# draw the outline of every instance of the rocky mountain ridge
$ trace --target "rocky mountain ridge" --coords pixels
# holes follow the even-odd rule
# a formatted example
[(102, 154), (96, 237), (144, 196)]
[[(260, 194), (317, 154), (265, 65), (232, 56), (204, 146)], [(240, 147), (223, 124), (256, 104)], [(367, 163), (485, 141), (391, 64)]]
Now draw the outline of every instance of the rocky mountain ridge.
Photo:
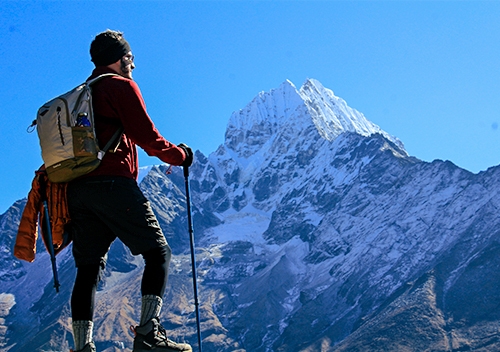
[[(499, 226), (498, 222), (500, 166), (475, 175), (447, 161), (424, 162), (408, 155), (401, 141), (380, 129), (318, 82), (310, 78), (299, 90), (288, 80), (275, 90), (264, 92), (230, 118), (224, 143), (208, 157), (198, 152), (190, 174), (196, 242), (204, 351), (500, 351), (498, 337), (499, 309)], [(0, 305), (5, 307), (0, 323), (0, 349), (11, 351), (58, 351), (72, 344), (68, 301), (75, 270), (68, 249), (58, 256), (63, 291), (56, 297), (50, 279), (50, 266), (45, 252), (40, 252), (34, 264), (18, 262), (10, 254), (23, 202), (19, 201), (0, 217), (1, 279)], [(153, 167), (140, 184), (158, 217), (174, 253), (165, 304), (161, 318), (173, 338), (196, 344), (183, 177), (179, 169), (165, 176), (166, 166)], [(110, 259), (96, 299), (96, 340), (99, 351), (130, 350), (132, 338), (126, 328), (138, 322), (141, 258), (131, 255), (118, 241), (111, 249)]]

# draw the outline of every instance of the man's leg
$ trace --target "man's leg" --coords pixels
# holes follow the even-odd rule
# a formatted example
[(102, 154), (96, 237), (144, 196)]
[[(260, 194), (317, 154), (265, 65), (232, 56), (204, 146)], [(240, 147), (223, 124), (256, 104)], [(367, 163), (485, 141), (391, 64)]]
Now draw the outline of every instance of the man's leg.
[(141, 286), (142, 305), (140, 319), (140, 326), (153, 318), (158, 318), (162, 307), (162, 300), (167, 281), (169, 265), (171, 257), (171, 250), (164, 236), (160, 226), (150, 204), (134, 180), (118, 178), (114, 181), (113, 188), (114, 206), (110, 206), (97, 213), (105, 223), (130, 250), (135, 255), (141, 254), (145, 261), (145, 266)]
[(77, 351), (83, 350), (87, 344), (93, 343), (93, 315), (95, 295), (100, 274), (100, 264), (96, 264), (92, 265), (82, 265), (77, 268), (77, 274), (72, 294), (71, 301), (72, 320), (75, 349)]
[(140, 326), (135, 328), (136, 336), (134, 340), (134, 352), (144, 352), (154, 350), (159, 352), (192, 351), (191, 347), (188, 344), (176, 343), (168, 338), (165, 331), (159, 321), (159, 317), (163, 302), (162, 299), (166, 286), (168, 275), (168, 269), (171, 257), (171, 249), (167, 244), (166, 246), (155, 248), (144, 253), (145, 265), (141, 287), (142, 297), (142, 305), (140, 322)]
[(141, 287), (142, 297), (142, 305), (140, 322), (140, 326), (135, 328), (136, 336), (134, 340), (134, 352), (144, 352), (154, 350), (159, 352), (192, 351), (191, 347), (188, 344), (176, 343), (168, 338), (165, 331), (159, 321), (159, 317), (163, 302), (162, 298), (165, 291), (168, 275), (168, 269), (171, 257), (171, 251), (170, 246), (166, 245), (161, 247), (155, 248), (144, 253), (145, 265)]
[(92, 178), (71, 182), (68, 186), (68, 206), (71, 218), (71, 230), (73, 237), (73, 251), (77, 272), (71, 299), (71, 305), (73, 325), (73, 333), (76, 351), (95, 351), (93, 340), (93, 322), (94, 302), (101, 271), (105, 266), (105, 258), (111, 244), (116, 237), (96, 213), (96, 209), (109, 202), (108, 192), (113, 183), (108, 182), (95, 182)]
[(142, 297), (142, 307), (141, 312), (140, 325), (143, 325), (153, 318), (159, 317), (163, 301), (162, 300), (168, 277), (168, 270), (171, 257), (171, 250), (169, 246), (158, 247), (160, 248), (155, 248), (143, 254), (145, 262), (145, 267), (143, 275), (141, 287)]

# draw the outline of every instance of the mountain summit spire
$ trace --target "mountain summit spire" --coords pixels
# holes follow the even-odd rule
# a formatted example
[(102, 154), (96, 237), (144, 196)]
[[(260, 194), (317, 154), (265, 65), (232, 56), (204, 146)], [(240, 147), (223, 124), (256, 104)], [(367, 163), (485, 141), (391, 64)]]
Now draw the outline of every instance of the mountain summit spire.
[[(318, 81), (314, 79), (307, 79), (299, 91), (290, 80), (284, 81), (279, 87), (268, 92), (261, 92), (244, 108), (233, 113), (227, 127), (225, 145), (242, 157), (247, 158), (257, 152), (271, 141), (278, 134), (286, 133), (286, 137), (281, 139), (282, 141), (299, 137), (304, 138), (317, 138), (313, 135), (305, 136), (304, 131), (316, 134), (329, 141), (333, 141), (342, 133), (349, 132), (367, 136), (378, 133), (383, 135), (404, 150), (402, 142), (385, 132), (378, 126), (366, 119), (364, 115), (356, 110), (349, 107), (344, 100), (334, 95), (333, 91), (326, 88)], [(312, 125), (316, 129), (310, 129)]]

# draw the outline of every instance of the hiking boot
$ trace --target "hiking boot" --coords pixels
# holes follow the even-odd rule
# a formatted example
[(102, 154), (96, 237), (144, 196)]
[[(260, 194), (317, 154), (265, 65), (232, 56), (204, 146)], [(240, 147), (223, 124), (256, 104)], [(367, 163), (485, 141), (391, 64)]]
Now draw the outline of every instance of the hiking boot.
[(189, 344), (177, 343), (167, 338), (166, 331), (160, 324), (158, 318), (153, 318), (142, 326), (132, 327), (131, 328), (135, 335), (133, 347), (133, 352), (145, 352), (154, 350), (156, 352), (192, 352), (192, 348)]
[(94, 343), (93, 342), (89, 342), (91, 343), (86, 344), (83, 349), (79, 350), (76, 350), (70, 349), (70, 352), (96, 352), (96, 348)]

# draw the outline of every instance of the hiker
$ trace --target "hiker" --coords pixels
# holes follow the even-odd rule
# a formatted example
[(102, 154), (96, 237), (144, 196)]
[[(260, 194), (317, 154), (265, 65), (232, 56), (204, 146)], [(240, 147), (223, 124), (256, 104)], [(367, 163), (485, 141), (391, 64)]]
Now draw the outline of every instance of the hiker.
[(92, 86), (92, 94), (96, 134), (102, 146), (123, 125), (123, 131), (116, 151), (106, 153), (99, 167), (88, 174), (68, 183), (67, 195), (73, 241), (73, 251), (77, 272), (71, 299), (72, 322), (75, 347), (75, 352), (91, 352), (96, 350), (93, 340), (93, 315), (95, 294), (101, 272), (105, 267), (108, 249), (116, 238), (120, 239), (134, 255), (143, 255), (145, 266), (141, 284), (142, 306), (139, 325), (135, 328), (134, 351), (191, 351), (191, 345), (170, 341), (159, 321), (167, 279), (171, 251), (148, 201), (137, 185), (138, 165), (137, 144), (148, 154), (172, 165), (189, 167), (193, 160), (193, 151), (185, 144), (176, 145), (169, 142), (159, 133), (146, 111), (145, 104), (138, 86), (133, 80), (132, 73), (135, 68), (134, 58), (129, 45), (121, 32), (106, 30), (95, 37), (90, 46), (91, 61), (96, 65), (89, 79), (108, 73), (119, 74), (101, 79)]

